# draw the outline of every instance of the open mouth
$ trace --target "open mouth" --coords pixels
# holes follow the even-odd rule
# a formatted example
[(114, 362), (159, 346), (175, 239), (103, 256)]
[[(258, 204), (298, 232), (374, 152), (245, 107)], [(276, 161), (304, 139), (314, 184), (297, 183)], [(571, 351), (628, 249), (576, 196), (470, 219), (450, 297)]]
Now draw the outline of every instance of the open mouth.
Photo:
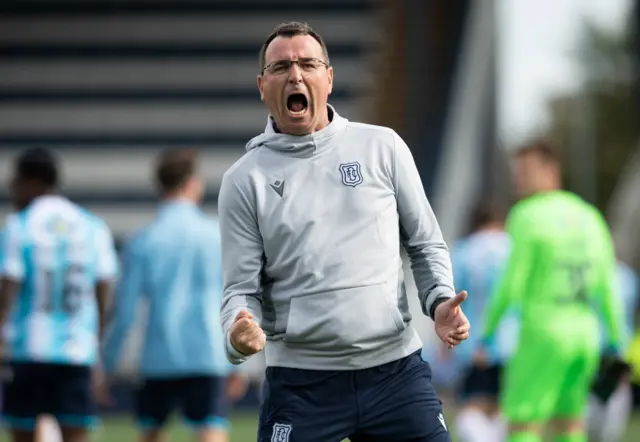
[(307, 98), (304, 94), (300, 93), (294, 93), (287, 98), (287, 107), (290, 112), (295, 115), (301, 115), (307, 110), (308, 106), (308, 102)]

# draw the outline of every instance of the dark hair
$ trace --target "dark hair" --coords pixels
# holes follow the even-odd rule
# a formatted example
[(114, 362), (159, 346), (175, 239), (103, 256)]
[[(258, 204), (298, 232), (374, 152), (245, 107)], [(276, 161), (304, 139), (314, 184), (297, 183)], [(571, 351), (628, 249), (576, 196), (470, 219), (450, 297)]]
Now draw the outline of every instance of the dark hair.
[(54, 187), (58, 185), (59, 176), (58, 163), (57, 158), (51, 150), (41, 147), (34, 147), (26, 150), (17, 157), (15, 165), (15, 171), (17, 176), (22, 179), (32, 180), (36, 180), (49, 187)]
[(283, 23), (277, 26), (266, 39), (262, 45), (259, 55), (260, 72), (262, 72), (266, 64), (266, 52), (269, 44), (277, 37), (281, 36), (290, 38), (299, 35), (308, 35), (314, 38), (319, 43), (322, 48), (326, 63), (330, 63), (327, 47), (322, 37), (316, 32), (306, 23), (298, 22), (292, 21), (294, 22)]
[(528, 154), (537, 154), (546, 162), (561, 165), (561, 154), (558, 148), (550, 139), (540, 138), (528, 143), (517, 149), (515, 153), (516, 157), (522, 156)]
[(504, 223), (507, 213), (507, 209), (504, 204), (503, 204), (498, 201), (490, 199), (483, 199), (476, 204), (472, 211), (470, 219), (470, 226), (472, 232), (477, 230), (483, 226), (492, 223)]
[(156, 169), (156, 179), (162, 191), (167, 192), (173, 192), (178, 190), (196, 173), (197, 161), (197, 152), (193, 149), (176, 149), (163, 152), (159, 158)]

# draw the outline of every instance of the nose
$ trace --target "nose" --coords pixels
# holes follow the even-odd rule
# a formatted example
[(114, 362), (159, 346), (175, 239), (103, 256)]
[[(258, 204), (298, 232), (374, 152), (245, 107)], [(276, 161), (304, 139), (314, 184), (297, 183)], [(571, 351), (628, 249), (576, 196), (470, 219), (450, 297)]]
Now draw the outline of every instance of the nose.
[(289, 70), (289, 82), (293, 84), (297, 84), (301, 82), (302, 82), (302, 72), (300, 68), (297, 63), (292, 63)]

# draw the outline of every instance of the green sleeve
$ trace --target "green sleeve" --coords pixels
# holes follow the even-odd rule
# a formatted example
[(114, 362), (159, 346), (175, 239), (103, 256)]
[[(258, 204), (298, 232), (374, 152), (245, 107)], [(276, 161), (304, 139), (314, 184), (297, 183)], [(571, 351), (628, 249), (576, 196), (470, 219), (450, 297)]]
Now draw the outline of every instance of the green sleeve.
[(525, 289), (526, 280), (531, 264), (532, 248), (530, 244), (531, 240), (531, 233), (528, 220), (528, 214), (523, 212), (522, 208), (515, 207), (509, 217), (506, 228), (511, 240), (511, 253), (507, 264), (496, 290), (490, 298), (485, 312), (484, 329), (482, 335), (482, 340), (487, 341), (491, 339), (504, 313), (511, 307), (519, 302)]
[(600, 312), (600, 315), (605, 327), (609, 341), (608, 346), (618, 349), (622, 348), (623, 340), (622, 336), (623, 312), (622, 306), (619, 297), (615, 291), (616, 265), (615, 249), (613, 243), (609, 230), (602, 216), (598, 212), (598, 217), (600, 221), (599, 226), (602, 249), (601, 254), (603, 258), (600, 264), (596, 294), (596, 298)]

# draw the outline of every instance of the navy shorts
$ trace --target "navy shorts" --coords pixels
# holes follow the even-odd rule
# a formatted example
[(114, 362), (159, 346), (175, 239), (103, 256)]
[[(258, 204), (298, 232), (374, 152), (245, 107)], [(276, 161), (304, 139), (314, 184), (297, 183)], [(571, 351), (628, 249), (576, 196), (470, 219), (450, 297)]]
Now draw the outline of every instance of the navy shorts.
[(139, 426), (143, 431), (162, 428), (173, 411), (179, 411), (187, 423), (195, 429), (205, 429), (209, 428), (226, 430), (229, 426), (228, 415), (229, 404), (226, 398), (225, 390), (226, 378), (214, 376), (196, 376), (192, 377), (172, 378), (155, 378), (145, 380), (137, 393), (136, 404), (136, 416)]
[(462, 400), (466, 400), (479, 397), (497, 400), (500, 390), (500, 381), (502, 370), (502, 365), (491, 365), (487, 367), (480, 367), (473, 365), (468, 368), (460, 386), (459, 396)]
[(442, 403), (438, 398), (431, 384), (431, 368), (418, 352), (400, 360), (368, 369), (345, 371), (326, 371), (273, 367), (267, 368), (260, 411), (258, 442), (339, 442), (346, 438), (354, 442), (451, 442), (443, 414)]
[(38, 363), (11, 363), (9, 380), (4, 384), (3, 411), (4, 421), (8, 427), (27, 431), (35, 429), (37, 417), (44, 414), (53, 415), (62, 427), (89, 428), (97, 424), (96, 411), (92, 388), (92, 367), (60, 364)]

